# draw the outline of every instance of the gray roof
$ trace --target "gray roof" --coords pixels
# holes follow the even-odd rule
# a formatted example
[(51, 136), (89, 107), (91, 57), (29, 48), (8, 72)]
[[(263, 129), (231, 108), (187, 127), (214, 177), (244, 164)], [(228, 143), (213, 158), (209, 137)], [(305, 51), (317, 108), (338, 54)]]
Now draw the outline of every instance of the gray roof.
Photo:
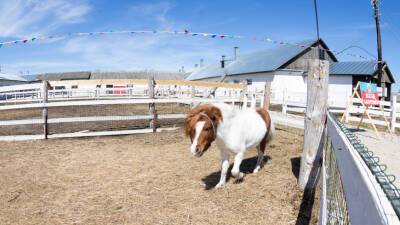
[(91, 73), (92, 72), (61, 72), (57, 73), (50, 73), (40, 74), (36, 76), (36, 80), (46, 80), (50, 81), (69, 80), (83, 80), (90, 79)]
[[(377, 62), (375, 61), (350, 61), (346, 62), (340, 62), (332, 63), (330, 66), (330, 74), (333, 75), (342, 75), (363, 76), (373, 76), (377, 74)], [(390, 80), (394, 83), (395, 81), (393, 76), (386, 63), (384, 63), (385, 68), (386, 72), (388, 75)]]
[(27, 79), (26, 79), (22, 77), (17, 75), (11, 74), (1, 73), (0, 71), (0, 80), (9, 80), (16, 81), (27, 82)]
[(122, 71), (124, 72), (92, 72), (90, 80), (91, 79), (148, 79), (149, 76), (153, 76), (155, 79), (162, 80), (183, 80), (188, 74), (184, 73), (174, 72), (150, 71), (138, 71), (126, 72)]
[[(234, 75), (248, 73), (253, 73), (271, 71), (276, 70), (283, 66), (291, 60), (305, 51), (310, 47), (317, 44), (318, 40), (309, 40), (298, 43), (295, 45), (283, 45), (276, 47), (264, 50), (241, 56), (239, 56), (237, 60), (228, 62), (225, 64), (225, 68), (221, 68), (220, 62), (197, 70), (192, 73), (187, 79), (190, 80), (196, 80), (214, 77), (218, 77), (222, 76), (226, 73), (230, 75)], [(321, 44), (327, 47), (320, 39)], [(334, 56), (332, 57), (336, 60)]]
[(334, 63), (330, 65), (330, 74), (335, 75), (372, 75), (376, 72), (377, 66), (376, 68), (377, 63), (373, 61), (356, 61), (352, 62), (340, 62)]

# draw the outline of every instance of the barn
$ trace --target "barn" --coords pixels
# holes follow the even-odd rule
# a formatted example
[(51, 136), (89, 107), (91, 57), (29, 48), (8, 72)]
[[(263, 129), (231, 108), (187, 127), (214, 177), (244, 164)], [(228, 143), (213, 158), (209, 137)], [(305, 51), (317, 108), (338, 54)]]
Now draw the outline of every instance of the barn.
[[(376, 81), (377, 76), (375, 62), (339, 62), (335, 55), (328, 51), (323, 51), (329, 49), (325, 42), (321, 39), (300, 42), (295, 45), (284, 45), (244, 55), (235, 56), (233, 60), (226, 60), (204, 67), (198, 69), (189, 75), (186, 79), (191, 80), (217, 81), (226, 75), (225, 81), (234, 83), (246, 80), (252, 90), (259, 90), (264, 88), (265, 81), (271, 81), (272, 98), (279, 99), (286, 98), (291, 99), (295, 99), (300, 96), (304, 99), (306, 95), (307, 87), (307, 80), (306, 71), (308, 71), (307, 60), (321, 57), (330, 61), (329, 100), (329, 105), (341, 107), (346, 106), (347, 97), (352, 93), (352, 87), (359, 81)], [(386, 63), (384, 75), (382, 79), (387, 90), (391, 90), (391, 84), (395, 82), (391, 73)], [(387, 91), (387, 98), (390, 98), (390, 91)]]
[(20, 76), (11, 74), (1, 73), (0, 71), (0, 86), (6, 86), (22, 84), (26, 84), (28, 81), (24, 78)]

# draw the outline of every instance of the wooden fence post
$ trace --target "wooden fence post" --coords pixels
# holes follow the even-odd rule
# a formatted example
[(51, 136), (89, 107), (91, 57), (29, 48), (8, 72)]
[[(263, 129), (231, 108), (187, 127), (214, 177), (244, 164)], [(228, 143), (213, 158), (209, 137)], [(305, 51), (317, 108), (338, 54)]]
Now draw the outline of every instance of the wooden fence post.
[(282, 108), (282, 112), (285, 116), (287, 113), (287, 102), (286, 104), (287, 96), (287, 92), (286, 87), (283, 91), (283, 95)]
[(247, 108), (247, 82), (245, 81), (242, 82), (243, 87), (242, 88), (242, 92), (240, 98), (242, 102), (242, 108)]
[[(149, 127), (153, 129), (153, 132), (156, 132), (157, 127), (156, 123), (157, 117), (157, 112), (155, 107), (155, 103), (150, 103), (149, 106), (149, 116), (153, 118), (149, 120)], [(148, 97), (151, 99), (155, 99), (155, 87), (156, 83), (155, 82), (154, 77), (150, 76), (148, 80)]]
[(252, 93), (251, 97), (252, 95), (251, 102), (251, 108), (254, 109), (256, 108), (256, 95), (257, 94), (253, 93)]
[(393, 133), (395, 132), (396, 125), (397, 113), (397, 95), (395, 94), (393, 94), (391, 104), (391, 124), (390, 128)]
[[(323, 147), (323, 135), (326, 123), (327, 114), (329, 71), (329, 61), (323, 60), (309, 60), (309, 66), (307, 86), (307, 105), (305, 119), (304, 141), (299, 174), (299, 186), (303, 189), (313, 189), (317, 179), (314, 172), (317, 169), (316, 158), (318, 151)], [(311, 177), (310, 174), (314, 174)]]
[(263, 102), (262, 104), (264, 109), (269, 110), (270, 104), (270, 99), (271, 87), (271, 83), (270, 81), (266, 81), (265, 84), (264, 89), (264, 93)]
[(45, 105), (48, 101), (48, 85), (49, 87), (48, 81), (44, 80), (42, 84), (42, 97), (43, 107), (42, 111), (43, 125), (43, 129), (44, 139), (47, 139), (48, 137), (48, 109), (46, 105)]

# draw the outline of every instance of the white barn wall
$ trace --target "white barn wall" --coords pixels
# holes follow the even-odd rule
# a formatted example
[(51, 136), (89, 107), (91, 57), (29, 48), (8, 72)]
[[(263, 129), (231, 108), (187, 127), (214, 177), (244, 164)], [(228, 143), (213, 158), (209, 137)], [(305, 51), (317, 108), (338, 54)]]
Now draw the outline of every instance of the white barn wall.
[[(226, 82), (242, 81), (248, 79), (252, 79), (252, 85), (248, 87), (248, 91), (260, 91), (264, 89), (265, 81), (271, 81), (271, 88), (272, 94), (271, 99), (279, 101), (282, 101), (285, 94), (285, 101), (294, 102), (306, 102), (307, 92), (307, 78), (302, 71), (282, 70), (278, 70), (273, 72), (258, 73), (230, 76), (226, 79)], [(346, 107), (347, 99), (351, 94), (352, 90), (352, 76), (345, 76), (331, 75), (329, 82), (329, 95), (328, 104), (332, 106), (341, 107)], [(211, 81), (216, 82), (220, 80), (219, 76), (218, 78), (213, 78), (205, 79), (202, 81)]]
[(346, 107), (348, 97), (352, 94), (352, 76), (339, 76), (331, 75), (329, 78), (329, 89), (328, 104), (332, 106)]

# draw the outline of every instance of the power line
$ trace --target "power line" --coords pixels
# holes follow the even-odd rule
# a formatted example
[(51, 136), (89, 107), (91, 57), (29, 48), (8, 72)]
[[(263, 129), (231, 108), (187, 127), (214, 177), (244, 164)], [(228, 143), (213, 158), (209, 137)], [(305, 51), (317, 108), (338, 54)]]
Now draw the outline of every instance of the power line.
[(353, 48), (357, 48), (363, 51), (376, 60), (378, 58), (370, 52), (364, 48), (360, 46), (356, 45), (351, 45), (347, 47), (342, 50), (337, 52), (336, 55), (336, 56), (341, 54), (348, 50), (349, 49)]

